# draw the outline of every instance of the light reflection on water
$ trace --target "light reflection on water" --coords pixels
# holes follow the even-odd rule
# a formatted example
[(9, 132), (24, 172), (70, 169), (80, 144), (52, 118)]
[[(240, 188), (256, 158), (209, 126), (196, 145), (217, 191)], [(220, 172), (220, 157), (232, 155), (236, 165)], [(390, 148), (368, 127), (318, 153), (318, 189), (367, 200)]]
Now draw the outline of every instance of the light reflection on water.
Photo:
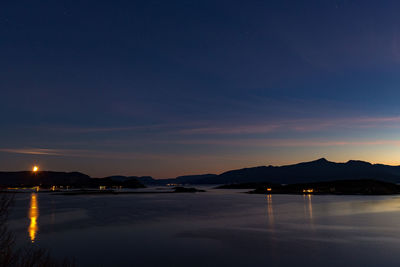
[(310, 220), (310, 223), (312, 223), (313, 216), (312, 201), (312, 195), (310, 194), (304, 194), (303, 197), (305, 202), (304, 207), (305, 212), (308, 216)]
[[(396, 196), (335, 196), (303, 195), (252, 195), (231, 191), (208, 190), (208, 192), (199, 194), (172, 194), (101, 196), (65, 196), (40, 193), (22, 196), (16, 200), (16, 211), (21, 210), (21, 216), (14, 214), (12, 225), (17, 226), (20, 217), (25, 231), (16, 230), (17, 235), (21, 233), (26, 240), (26, 209), (31, 223), (28, 228), (29, 239), (39, 247), (51, 249), (52, 253), (58, 257), (74, 256), (79, 266), (131, 266), (133, 258), (138, 266), (236, 266), (255, 266), (268, 264), (272, 266), (328, 266), (349, 265), (377, 266), (378, 260), (381, 266), (398, 266), (400, 256), (397, 252), (400, 246), (400, 198)], [(37, 235), (40, 227), (40, 239)], [(40, 222), (39, 217), (39, 201), (40, 203)], [(155, 252), (159, 257), (153, 257)]]
[(272, 228), (274, 223), (274, 215), (273, 211), (272, 196), (271, 194), (267, 194), (267, 214), (270, 227)]
[(36, 193), (32, 193), (31, 196), (29, 212), (28, 216), (30, 221), (30, 223), (28, 229), (29, 236), (32, 243), (34, 242), (39, 228), (38, 227), (39, 208), (38, 206), (37, 195)]

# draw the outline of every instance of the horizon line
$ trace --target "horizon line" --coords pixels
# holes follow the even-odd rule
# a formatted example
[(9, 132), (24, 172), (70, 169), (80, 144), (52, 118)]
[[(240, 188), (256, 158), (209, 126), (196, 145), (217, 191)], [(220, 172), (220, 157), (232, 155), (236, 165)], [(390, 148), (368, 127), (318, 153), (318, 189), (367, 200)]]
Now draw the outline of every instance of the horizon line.
[[(262, 165), (246, 167), (239, 168), (227, 170), (221, 172), (217, 174), (216, 173), (184, 174), (173, 177), (161, 178), (156, 178), (150, 175), (127, 175), (117, 174), (109, 175), (101, 177), (92, 176), (85, 173), (77, 170), (69, 171), (45, 170), (41, 170), (38, 172), (60, 172), (71, 173), (75, 172), (83, 174), (95, 179), (101, 179), (109, 177), (117, 176), (130, 177), (150, 177), (157, 180), (174, 179), (180, 177), (188, 176), (207, 175), (220, 175), (226, 172), (237, 170), (252, 168), (263, 167), (282, 167), (300, 164), (303, 163), (308, 163), (320, 161), (324, 161), (332, 163), (340, 164), (344, 164), (348, 163), (352, 161), (357, 162), (363, 162), (368, 163), (372, 165), (382, 165), (394, 167), (400, 167), (400, 165), (395, 165), (375, 162), (371, 162), (363, 160), (352, 159), (345, 161), (331, 161), (325, 158), (326, 157), (322, 157), (317, 159), (308, 161), (303, 161), (294, 163), (278, 165)], [(14, 171), (0, 170), (0, 173), (5, 172), (32, 172), (32, 170), (18, 170)]]

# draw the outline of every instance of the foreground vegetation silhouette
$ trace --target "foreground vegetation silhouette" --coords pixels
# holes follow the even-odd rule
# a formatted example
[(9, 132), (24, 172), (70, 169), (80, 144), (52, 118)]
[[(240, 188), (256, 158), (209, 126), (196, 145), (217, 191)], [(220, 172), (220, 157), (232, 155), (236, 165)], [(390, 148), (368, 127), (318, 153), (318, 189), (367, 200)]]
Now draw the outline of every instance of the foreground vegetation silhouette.
[(71, 267), (76, 265), (73, 261), (66, 259), (59, 261), (54, 259), (47, 250), (34, 248), (27, 248), (17, 249), (15, 245), (15, 236), (9, 229), (7, 223), (9, 212), (13, 202), (14, 198), (13, 194), (0, 193), (0, 267), (10, 266), (21, 267)]

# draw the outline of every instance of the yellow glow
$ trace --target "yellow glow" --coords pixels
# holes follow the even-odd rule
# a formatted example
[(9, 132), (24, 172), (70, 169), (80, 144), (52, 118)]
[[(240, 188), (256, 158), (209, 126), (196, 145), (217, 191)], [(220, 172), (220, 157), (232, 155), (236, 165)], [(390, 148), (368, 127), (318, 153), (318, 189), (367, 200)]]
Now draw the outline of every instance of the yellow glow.
[(29, 224), (28, 231), (29, 235), (32, 242), (32, 244), (35, 240), (38, 229), (37, 221), (39, 214), (38, 204), (37, 200), (37, 196), (34, 192), (31, 196), (31, 199), (29, 212), (30, 226)]
[(312, 195), (310, 194), (306, 195), (308, 196), (308, 206), (309, 216), (312, 221), (313, 216), (312, 203)]
[(303, 193), (312, 193), (315, 191), (312, 189), (303, 189)]
[(34, 165), (32, 171), (34, 172), (38, 172), (39, 171), (39, 167), (35, 165), (35, 167)]
[(273, 195), (269, 194), (267, 196), (267, 212), (269, 223), (272, 226), (274, 223), (274, 215), (272, 203), (272, 196)]
[(267, 191), (272, 191), (272, 189), (271, 188), (267, 188)]

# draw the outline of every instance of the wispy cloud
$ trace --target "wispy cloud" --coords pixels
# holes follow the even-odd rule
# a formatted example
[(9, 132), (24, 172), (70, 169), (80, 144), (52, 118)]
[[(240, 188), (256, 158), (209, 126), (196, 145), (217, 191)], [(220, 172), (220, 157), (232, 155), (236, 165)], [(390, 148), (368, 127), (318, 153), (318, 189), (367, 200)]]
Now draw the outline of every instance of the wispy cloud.
[(73, 157), (98, 158), (128, 159), (135, 158), (141, 158), (145, 159), (152, 158), (160, 158), (160, 155), (154, 154), (127, 152), (103, 151), (94, 150), (72, 149), (35, 148), (0, 148), (0, 152), (19, 154), (35, 155), (50, 156)]
[(354, 117), (352, 118), (332, 118), (322, 119), (324, 118), (314, 119), (280, 120), (262, 122), (264, 121), (254, 122), (250, 124), (242, 123), (232, 123), (234, 124), (225, 123), (225, 125), (220, 125), (216, 127), (195, 127), (179, 130), (180, 133), (188, 135), (189, 134), (213, 134), (217, 135), (232, 134), (232, 135), (239, 134), (256, 134), (291, 131), (296, 132), (307, 132), (327, 130), (334, 128), (349, 128), (353, 129), (360, 128), (367, 128), (388, 127), (395, 128), (400, 127), (400, 117)]
[(162, 128), (167, 126), (163, 124), (155, 124), (153, 125), (129, 126), (119, 127), (51, 127), (52, 130), (70, 133), (94, 133), (113, 132), (137, 131), (157, 129)]
[(36, 148), (0, 148), (0, 152), (14, 153), (19, 154), (39, 155), (61, 155), (63, 154), (59, 151), (61, 150), (52, 149)]
[(166, 133), (182, 135), (235, 135), (272, 133), (287, 132), (311, 132), (335, 129), (357, 129), (385, 127), (386, 128), (396, 128), (400, 127), (400, 116), (394, 116), (392, 117), (361, 117), (339, 118), (303, 118), (297, 119), (271, 118), (263, 120), (258, 119), (251, 122), (247, 121), (233, 121), (229, 120), (221, 122), (217, 122), (212, 120), (192, 122), (185, 121), (144, 125), (131, 125), (116, 127), (112, 126), (96, 127), (65, 127), (61, 126), (57, 127), (52, 126), (50, 127), (44, 126), (40, 128), (43, 130), (61, 133), (84, 134), (121, 133), (125, 132), (134, 133), (146, 132), (146, 134), (153, 134)]
[(164, 152), (144, 153), (129, 152), (109, 151), (90, 150), (70, 149), (27, 148), (0, 148), (0, 152), (27, 155), (49, 156), (60, 157), (92, 158), (95, 159), (108, 159), (113, 160), (117, 159), (124, 160), (160, 160), (167, 161), (173, 159), (198, 160), (213, 159), (236, 159), (238, 158), (218, 155), (209, 154), (189, 153), (170, 152), (162, 153)]
[(184, 129), (180, 131), (180, 133), (187, 134), (247, 134), (264, 133), (273, 132), (280, 128), (280, 125), (276, 125), (273, 124), (269, 125), (257, 125), (237, 126), (215, 127), (204, 127), (188, 129)]
[(210, 145), (233, 146), (254, 146), (261, 147), (259, 146), (272, 147), (317, 147), (340, 146), (361, 146), (384, 145), (389, 145), (400, 146), (400, 140), (333, 140), (314, 140), (310, 139), (306, 140), (298, 139), (194, 139), (192, 140), (177, 140), (172, 142), (180, 144), (193, 145)]

